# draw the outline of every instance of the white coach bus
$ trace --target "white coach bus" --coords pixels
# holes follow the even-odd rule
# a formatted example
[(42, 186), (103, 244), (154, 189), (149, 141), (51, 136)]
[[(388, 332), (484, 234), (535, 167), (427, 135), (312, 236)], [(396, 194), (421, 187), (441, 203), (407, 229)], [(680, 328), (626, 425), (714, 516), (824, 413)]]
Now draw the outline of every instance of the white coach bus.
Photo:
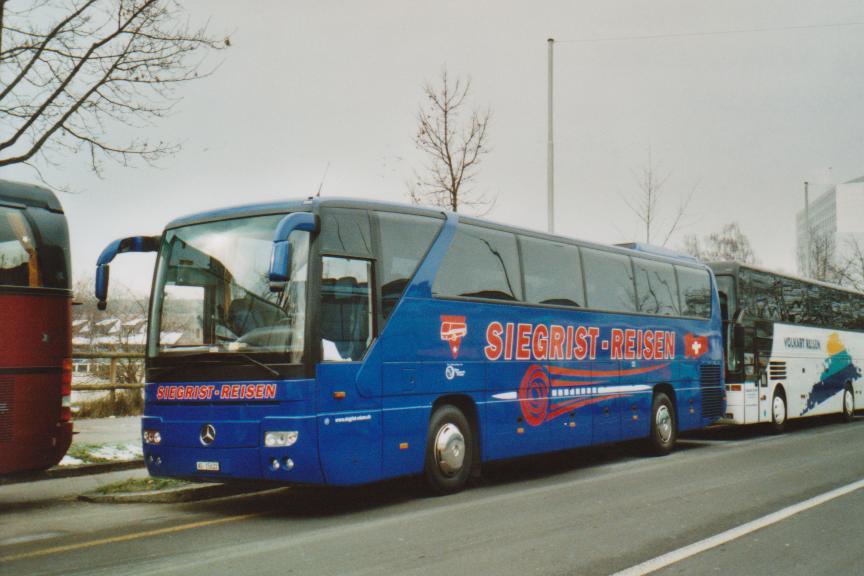
[(710, 263), (716, 276), (724, 322), (724, 340), (726, 352), (726, 411), (720, 422), (738, 424), (770, 423), (776, 432), (782, 432), (788, 419), (837, 413), (849, 422), (854, 416), (856, 405), (864, 408), (864, 294), (824, 283), (787, 276), (736, 263)]

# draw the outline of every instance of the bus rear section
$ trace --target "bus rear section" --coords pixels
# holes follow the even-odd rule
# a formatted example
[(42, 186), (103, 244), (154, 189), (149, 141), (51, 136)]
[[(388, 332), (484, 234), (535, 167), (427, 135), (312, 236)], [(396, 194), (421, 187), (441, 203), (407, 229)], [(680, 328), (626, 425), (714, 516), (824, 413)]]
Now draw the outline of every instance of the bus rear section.
[(0, 328), (3, 332), (0, 348), (0, 474), (49, 468), (60, 461), (71, 443), (72, 427), (70, 406), (71, 388), (71, 293), (69, 289), (68, 233), (62, 209), (53, 194), (39, 187), (0, 181)]
[[(100, 267), (124, 250), (158, 250), (148, 338), (145, 415), (142, 421), (145, 459), (151, 474), (205, 480), (262, 479), (293, 483), (357, 484), (423, 473), (438, 492), (457, 491), (482, 462), (638, 438), (649, 440), (659, 453), (671, 451), (678, 433), (710, 424), (723, 414), (722, 349), (719, 306), (710, 270), (691, 260), (572, 241), (422, 209), (356, 201), (328, 199), (231, 209), (184, 218), (170, 224), (160, 239), (126, 238), (100, 257)], [(107, 293), (106, 273), (96, 291), (102, 300)]]

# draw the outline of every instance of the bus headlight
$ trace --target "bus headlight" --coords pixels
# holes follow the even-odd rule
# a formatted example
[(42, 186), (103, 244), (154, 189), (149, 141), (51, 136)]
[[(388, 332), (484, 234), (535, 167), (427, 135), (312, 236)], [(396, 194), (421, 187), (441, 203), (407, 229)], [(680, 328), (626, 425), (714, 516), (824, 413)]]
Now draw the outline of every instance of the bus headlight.
[(143, 442), (146, 444), (157, 445), (161, 444), (161, 433), (157, 430), (143, 430)]
[(287, 447), (295, 444), (299, 436), (299, 431), (272, 431), (265, 433), (264, 443), (266, 447)]

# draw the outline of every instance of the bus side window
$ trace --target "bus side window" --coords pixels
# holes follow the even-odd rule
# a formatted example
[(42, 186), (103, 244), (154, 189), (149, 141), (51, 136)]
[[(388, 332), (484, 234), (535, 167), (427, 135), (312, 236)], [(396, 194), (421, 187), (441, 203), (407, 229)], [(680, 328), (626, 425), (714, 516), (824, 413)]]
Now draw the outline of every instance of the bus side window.
[(381, 312), (385, 322), (399, 301), (403, 292), (443, 224), (443, 220), (422, 216), (383, 212), (378, 212), (377, 215), (380, 232), (380, 262)]
[(518, 301), (522, 300), (518, 252), (515, 236), (511, 233), (467, 224), (461, 224), (439, 269), (432, 288), (433, 296), (457, 296), (509, 301)]
[(12, 208), (0, 207), (0, 284), (27, 287), (41, 287), (41, 282), (34, 236), (21, 210)]
[(587, 293), (587, 305), (591, 308), (614, 311), (629, 312), (637, 312), (637, 306), (632, 264), (629, 257), (621, 254), (586, 248), (582, 248), (582, 255)]
[(373, 312), (372, 297), (370, 286), (372, 263), (366, 260), (326, 256), (322, 260), (321, 303), (321, 330), (323, 361), (358, 361), (362, 359), (372, 340), (373, 330), (372, 316)]

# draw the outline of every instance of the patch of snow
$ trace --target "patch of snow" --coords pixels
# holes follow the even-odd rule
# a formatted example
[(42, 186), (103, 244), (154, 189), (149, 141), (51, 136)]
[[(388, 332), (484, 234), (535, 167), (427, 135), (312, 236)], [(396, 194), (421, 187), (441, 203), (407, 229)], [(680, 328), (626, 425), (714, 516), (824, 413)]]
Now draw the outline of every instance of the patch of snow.
[(109, 444), (97, 447), (89, 452), (89, 456), (94, 459), (117, 461), (131, 460), (143, 457), (143, 451), (140, 444), (130, 444), (109, 445)]
[(80, 465), (84, 463), (83, 461), (77, 458), (72, 457), (68, 455), (65, 455), (58, 465), (61, 466), (71, 466)]

